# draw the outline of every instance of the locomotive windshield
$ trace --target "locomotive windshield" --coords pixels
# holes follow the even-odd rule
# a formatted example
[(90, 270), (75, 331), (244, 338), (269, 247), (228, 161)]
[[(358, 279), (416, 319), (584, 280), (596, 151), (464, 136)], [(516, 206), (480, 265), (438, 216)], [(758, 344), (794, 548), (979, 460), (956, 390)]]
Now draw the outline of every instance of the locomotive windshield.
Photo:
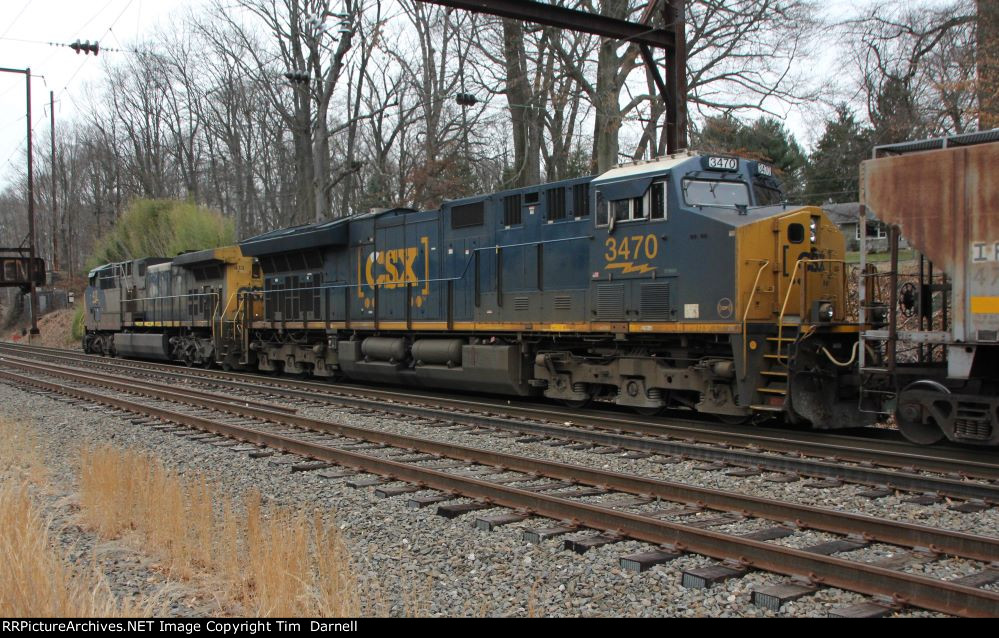
[(684, 201), (689, 205), (696, 206), (727, 206), (750, 205), (748, 186), (742, 182), (695, 179), (684, 179), (683, 184)]
[(763, 206), (779, 204), (785, 200), (782, 191), (773, 179), (755, 178), (753, 184), (754, 194), (757, 204)]

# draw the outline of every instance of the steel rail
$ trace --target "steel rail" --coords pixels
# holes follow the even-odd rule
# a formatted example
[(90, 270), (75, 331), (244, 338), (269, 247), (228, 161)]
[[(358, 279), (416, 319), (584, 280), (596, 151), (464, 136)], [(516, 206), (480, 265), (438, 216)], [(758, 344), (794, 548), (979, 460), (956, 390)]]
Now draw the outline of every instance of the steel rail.
[(887, 596), (900, 603), (960, 616), (993, 617), (999, 607), (999, 593), (847, 560), (678, 524), (551, 495), (534, 492), (318, 444), (305, 442), (285, 436), (217, 422), (203, 417), (186, 414), (28, 377), (7, 371), (0, 371), (0, 376), (78, 398), (144, 414), (231, 438), (361, 470), (428, 488), (459, 494), (493, 505), (506, 507), (549, 518), (571, 521), (582, 526), (727, 561), (734, 561), (743, 566), (806, 579), (814, 583), (877, 596)]
[[(947, 497), (963, 499), (976, 499), (992, 503), (999, 503), (999, 486), (876, 468), (844, 465), (833, 461), (823, 461), (792, 457), (776, 457), (739, 450), (711, 448), (656, 439), (613, 434), (568, 427), (526, 422), (514, 422), (503, 418), (461, 415), (440, 412), (424, 408), (404, 406), (407, 413), (474, 425), (491, 427), (625, 449), (711, 461), (723, 461), (772, 471), (787, 472), (809, 476), (835, 478), (851, 482), (916, 492), (933, 492)], [(16, 365), (38, 365), (19, 358), (7, 355), (0, 358)], [(392, 412), (385, 405), (373, 404), (374, 409)], [(48, 364), (64, 370), (58, 364)], [(249, 389), (258, 389), (249, 384)]]
[[(181, 388), (151, 381), (132, 378), (128, 379), (115, 375), (109, 375), (105, 373), (103, 376), (120, 380), (132, 384), (141, 384), (146, 386), (159, 388), (166, 392), (173, 393), (178, 395), (183, 394), (196, 398), (202, 398), (220, 403), (230, 403), (250, 407), (255, 407), (282, 413), (297, 413), (297, 408), (266, 402), (247, 399), (241, 399), (226, 395), (204, 391), (186, 387)], [(4, 362), (18, 366), (24, 365), (37, 367), (42, 370), (46, 369), (31, 361), (16, 357), (12, 357), (8, 355), (0, 355), (0, 362)], [(78, 375), (82, 379), (86, 379), (86, 375)], [(127, 383), (121, 387), (128, 387)]]
[[(340, 403), (383, 411), (391, 409), (384, 402), (392, 401), (408, 412), (431, 418), (445, 418), (465, 423), (533, 433), (638, 450), (678, 455), (700, 460), (725, 461), (746, 465), (767, 465), (777, 470), (870, 483), (884, 484), (896, 476), (906, 485), (890, 484), (901, 489), (917, 491), (935, 491), (934, 485), (906, 479), (896, 472), (882, 472), (879, 478), (863, 479), (871, 468), (847, 468), (839, 462), (863, 463), (907, 470), (914, 469), (988, 480), (999, 480), (999, 463), (960, 458), (949, 458), (934, 450), (912, 451), (911, 445), (869, 440), (862, 441), (863, 448), (845, 444), (842, 437), (811, 431), (803, 438), (789, 432), (774, 433), (738, 432), (722, 427), (700, 425), (693, 421), (684, 421), (694, 425), (654, 424), (613, 415), (597, 416), (559, 412), (547, 409), (396, 392), (382, 389), (351, 386), (348, 390), (326, 384), (288, 379), (281, 380), (244, 373), (220, 373), (190, 369), (178, 374), (174, 365), (132, 360), (127, 364), (92, 355), (87, 361), (111, 367), (142, 368), (179, 378), (194, 377), (224, 384), (314, 401), (333, 398)], [(779, 460), (758, 456), (760, 450), (830, 458), (836, 462), (808, 461), (802, 458)], [(434, 407), (411, 405), (405, 401), (429, 401), (460, 410), (477, 411), (481, 414), (457, 414)], [(682, 438), (689, 442), (666, 441), (624, 436), (621, 432)], [(572, 421), (572, 427), (511, 420), (513, 416), (559, 422)], [(709, 449), (692, 444), (691, 440), (730, 446), (726, 449)], [(359, 398), (349, 393), (370, 395), (373, 399)], [(501, 411), (508, 416), (495, 416), (490, 410)], [(33, 351), (33, 347), (13, 346), (24, 351)], [(68, 358), (63, 354), (46, 354), (53, 357)], [(731, 447), (755, 450), (748, 453)]]
[[(795, 504), (719, 490), (521, 456), (333, 422), (323, 421), (297, 415), (280, 414), (257, 408), (238, 409), (231, 403), (173, 394), (158, 387), (146, 388), (110, 378), (99, 379), (65, 371), (53, 371), (65, 378), (124, 392), (145, 394), (154, 398), (181, 402), (196, 407), (236, 413), (243, 417), (259, 419), (316, 432), (335, 434), (366, 441), (485, 465), (681, 503), (765, 518), (797, 527), (805, 527), (836, 533), (859, 536), (872, 540), (986, 561), (994, 560), (999, 554), (999, 538), (991, 538), (805, 505)], [(25, 369), (46, 373), (54, 373), (42, 366), (23, 364)]]

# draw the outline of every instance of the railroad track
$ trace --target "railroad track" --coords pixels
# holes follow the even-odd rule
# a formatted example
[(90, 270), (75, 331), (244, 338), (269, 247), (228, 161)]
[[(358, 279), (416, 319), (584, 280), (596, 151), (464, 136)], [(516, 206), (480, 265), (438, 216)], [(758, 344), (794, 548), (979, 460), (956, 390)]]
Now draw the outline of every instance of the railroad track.
[[(687, 425), (682, 425), (684, 438), (677, 438), (676, 433), (648, 427), (646, 433), (622, 433), (622, 423), (642, 423), (614, 415), (605, 419), (577, 419), (571, 425), (554, 420), (572, 416), (545, 408), (528, 409), (498, 405), (472, 410), (473, 402), (444, 397), (441, 406), (413, 402), (413, 394), (350, 386), (346, 388), (296, 380), (180, 368), (175, 366), (86, 356), (81, 360), (62, 351), (28, 349), (0, 344), (0, 352), (39, 357), (73, 366), (85, 365), (133, 377), (143, 374), (188, 385), (202, 383), (217, 390), (256, 394), (262, 398), (357, 407), (392, 415), (448, 420), (458, 424), (516, 432), (548, 441), (593, 446), (596, 453), (620, 450), (730, 465), (748, 471), (778, 471), (800, 476), (865, 484), (877, 490), (900, 490), (921, 493), (920, 499), (954, 498), (977, 501), (976, 507), (999, 502), (999, 456), (978, 450), (924, 450), (893, 442), (847, 439), (817, 434), (821, 441), (804, 442), (769, 432), (720, 433), (709, 430), (706, 441), (695, 440)], [(29, 361), (6, 354), (7, 361), (13, 364)], [(509, 408), (512, 416), (491, 411)]]
[[(134, 378), (125, 379), (104, 373), (71, 371), (63, 366), (15, 361), (7, 357), (1, 379), (144, 416), (137, 422), (220, 445), (231, 445), (222, 437), (254, 446), (236, 449), (262, 456), (286, 452), (293, 469), (323, 471), (331, 478), (343, 478), (360, 471), (379, 477), (354, 481), (356, 486), (378, 486), (385, 496), (400, 496), (431, 488), (439, 493), (414, 499), (415, 505), (437, 505), (440, 513), (453, 515), (498, 507), (509, 510), (477, 521), (483, 530), (538, 516), (556, 521), (524, 532), (535, 540), (594, 530), (567, 540), (566, 546), (580, 552), (627, 538), (655, 544), (654, 551), (621, 557), (622, 567), (641, 570), (691, 551), (723, 562), (684, 574), (684, 584), (696, 586), (739, 575), (750, 569), (761, 569), (799, 579), (753, 595), (760, 603), (772, 605), (828, 585), (888, 599), (895, 605), (909, 605), (956, 615), (993, 616), (999, 611), (999, 593), (981, 588), (999, 580), (999, 569), (984, 564), (999, 556), (999, 539), (972, 535), (796, 504), (503, 453), (306, 417), (293, 409)], [(943, 581), (899, 570), (907, 566), (935, 561), (945, 554), (982, 562), (982, 570), (960, 581)], [(892, 559), (876, 565), (834, 555), (859, 549), (872, 542), (893, 544), (903, 549)], [(805, 530), (818, 530), (839, 535), (834, 541), (797, 549), (779, 543)], [(746, 519), (759, 519), (758, 531), (739, 535), (713, 529)], [(448, 504), (460, 495), (474, 502)], [(886, 610), (886, 605), (867, 608)]]

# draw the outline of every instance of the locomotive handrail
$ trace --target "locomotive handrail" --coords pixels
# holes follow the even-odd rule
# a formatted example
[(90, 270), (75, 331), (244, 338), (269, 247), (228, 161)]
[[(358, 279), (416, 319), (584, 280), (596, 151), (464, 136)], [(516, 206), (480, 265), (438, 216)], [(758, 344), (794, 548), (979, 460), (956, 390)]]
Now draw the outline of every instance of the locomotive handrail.
[[(364, 282), (335, 284), (283, 289), (279, 290), (262, 290), (246, 291), (250, 294), (258, 294), (262, 295), (279, 292), (292, 292), (312, 290), (335, 289), (368, 287), (399, 286), (406, 283), (413, 284), (445, 283), (455, 281), (459, 281), (465, 277), (474, 258), (470, 254), (459, 276), (421, 279), (403, 282), (368, 283)], [(570, 237), (510, 244), (484, 246), (468, 249), (473, 253), (485, 251), (496, 251), (500, 249), (548, 244), (588, 239), (592, 238), (588, 235)]]
[(211, 318), (209, 321), (213, 322), (220, 303), (220, 294), (217, 292), (202, 292), (200, 293), (188, 293), (179, 295), (175, 295), (151, 297), (145, 297), (133, 300), (132, 301), (140, 302), (145, 307), (146, 302), (167, 299), (176, 299), (190, 297), (211, 296), (216, 297), (216, 305)]
[(750, 262), (754, 261), (761, 264), (755, 279), (751, 295), (747, 300), (742, 319), (742, 338), (743, 352), (742, 379), (745, 379), (747, 371), (748, 348), (747, 341), (747, 331), (748, 315), (757, 291), (758, 284), (763, 271), (770, 263), (769, 259), (749, 259)]
[[(778, 361), (788, 358), (781, 354), (782, 334), (784, 323), (783, 321), (791, 293), (795, 285), (795, 279), (799, 266), (803, 263), (838, 263), (843, 265), (842, 273), (844, 292), (847, 286), (846, 277), (845, 261), (841, 259), (812, 259), (809, 257), (803, 257), (796, 260), (795, 266), (791, 274), (789, 283), (778, 319), (777, 352)], [(807, 286), (807, 270), (802, 284), (800, 284), (802, 293), (804, 296), (804, 291)], [(804, 300), (802, 298), (800, 312), (803, 312)]]

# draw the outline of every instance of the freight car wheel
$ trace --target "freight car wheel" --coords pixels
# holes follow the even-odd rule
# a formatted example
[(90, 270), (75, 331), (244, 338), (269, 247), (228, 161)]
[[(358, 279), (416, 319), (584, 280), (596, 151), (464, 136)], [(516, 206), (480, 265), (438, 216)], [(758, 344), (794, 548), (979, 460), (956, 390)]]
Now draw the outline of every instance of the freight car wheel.
[[(938, 382), (929, 380), (920, 380), (909, 384), (899, 395), (895, 415), (897, 426), (904, 437), (911, 442), (922, 445), (932, 445), (942, 440), (945, 436), (932, 411), (926, 410), (923, 402), (915, 392), (923, 392), (928, 391), (943, 394), (950, 394), (949, 390)], [(924, 412), (928, 412), (924, 418)]]

